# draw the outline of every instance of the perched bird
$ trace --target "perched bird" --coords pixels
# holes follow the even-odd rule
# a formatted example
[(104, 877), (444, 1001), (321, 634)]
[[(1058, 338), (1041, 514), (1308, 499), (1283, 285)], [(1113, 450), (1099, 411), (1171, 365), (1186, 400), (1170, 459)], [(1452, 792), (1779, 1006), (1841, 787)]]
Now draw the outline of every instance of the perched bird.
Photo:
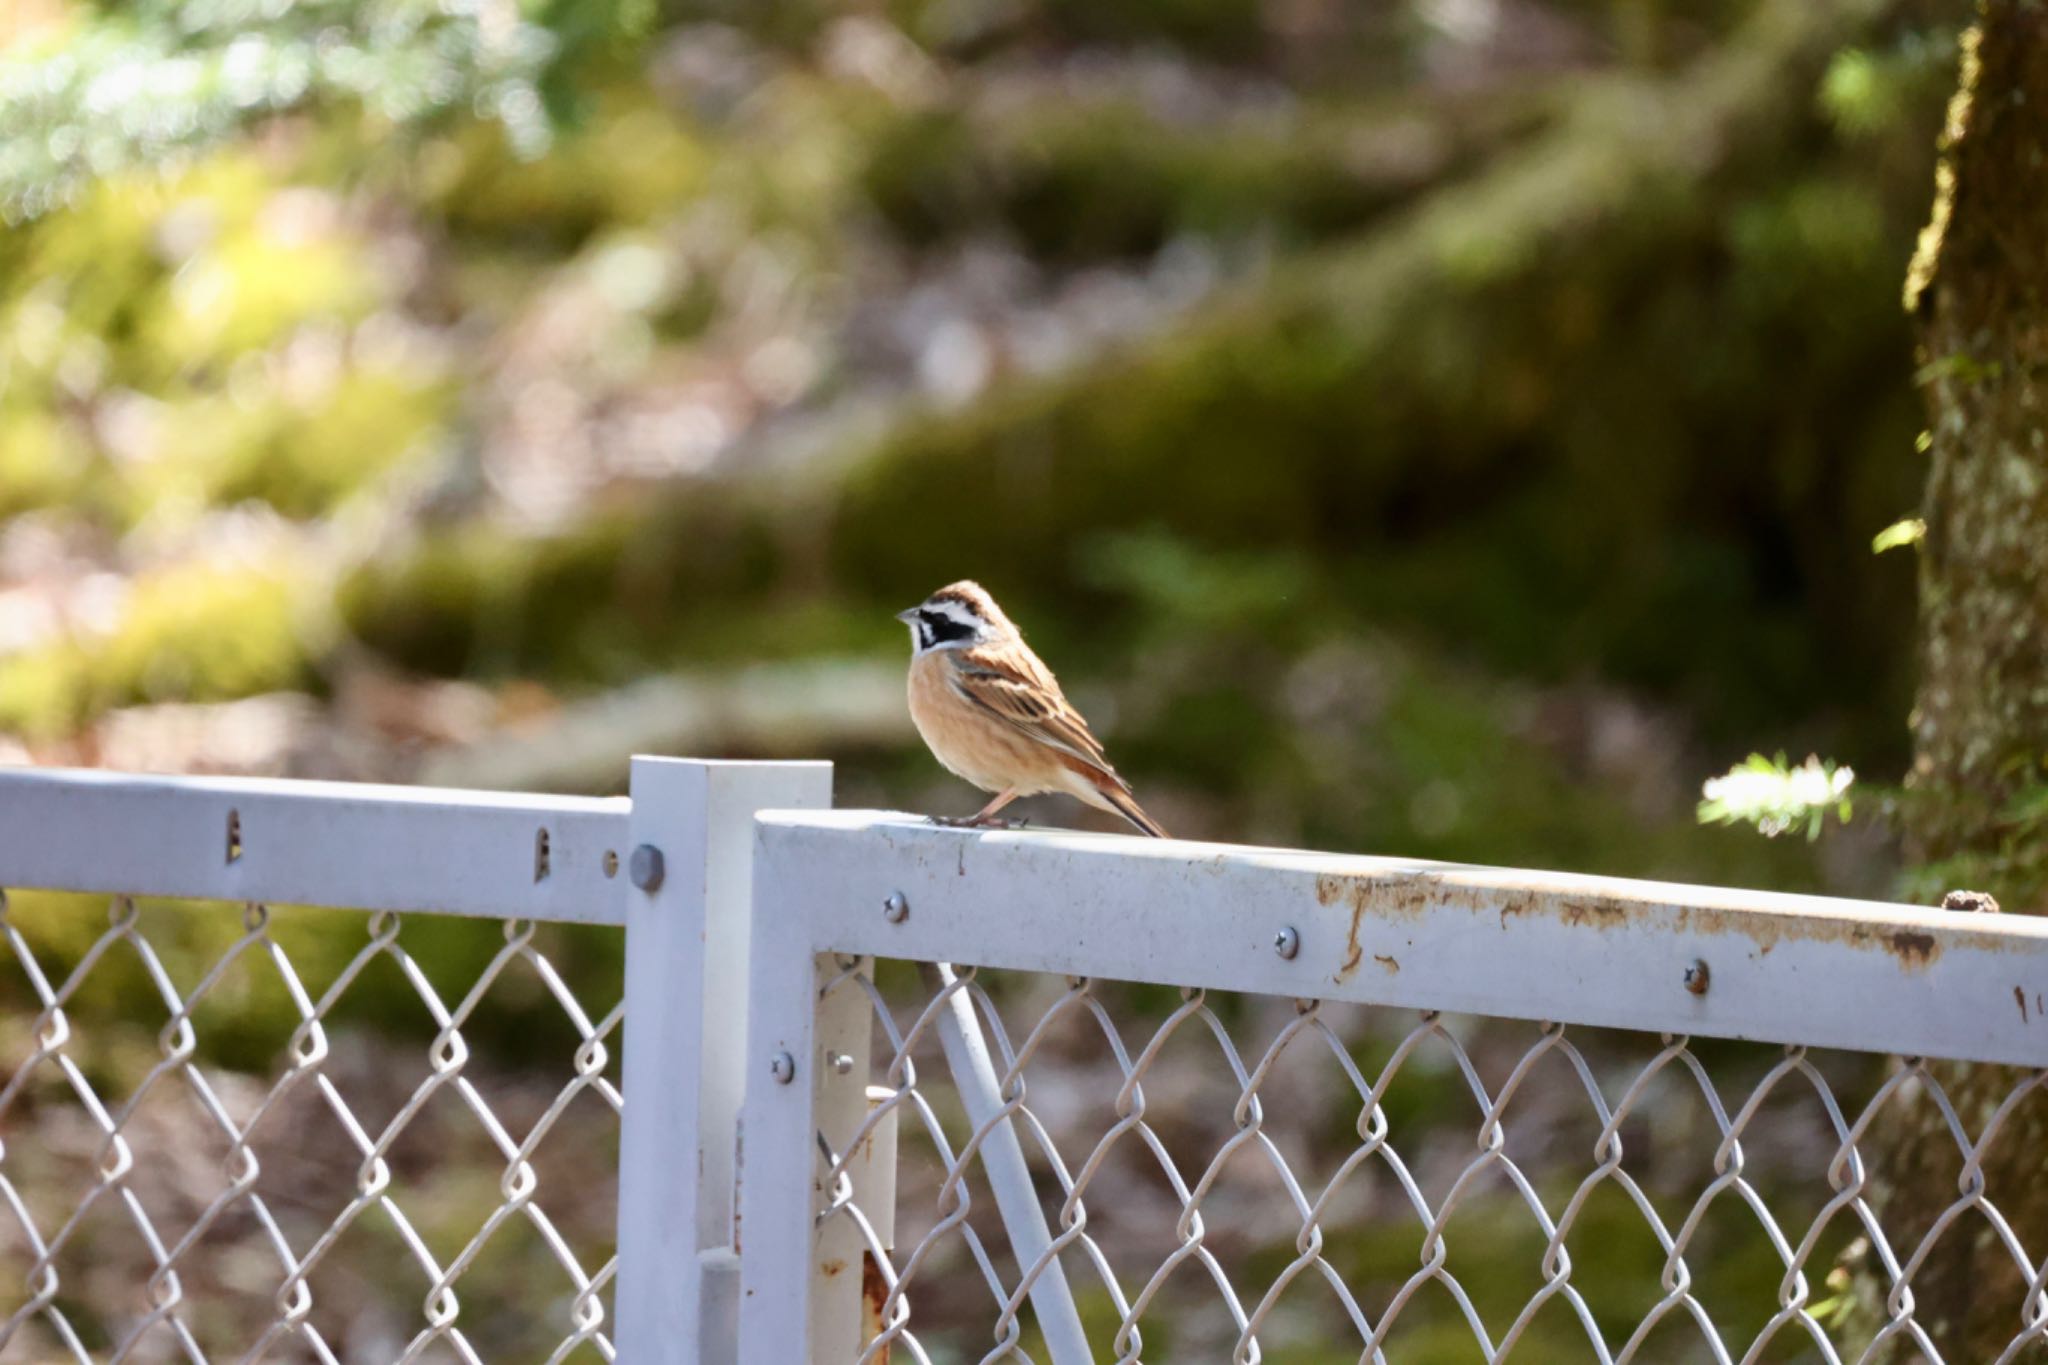
[(996, 796), (972, 818), (936, 822), (977, 825), (995, 822), (998, 812), (1017, 797), (1061, 791), (1096, 807), (1117, 813), (1148, 836), (1167, 837), (1165, 830), (1140, 807), (1080, 715), (1065, 698), (1055, 678), (988, 593), (971, 580), (940, 588), (922, 603), (897, 615), (910, 626), (914, 649), (908, 680), (909, 709), (916, 727), (936, 758), (951, 772)]

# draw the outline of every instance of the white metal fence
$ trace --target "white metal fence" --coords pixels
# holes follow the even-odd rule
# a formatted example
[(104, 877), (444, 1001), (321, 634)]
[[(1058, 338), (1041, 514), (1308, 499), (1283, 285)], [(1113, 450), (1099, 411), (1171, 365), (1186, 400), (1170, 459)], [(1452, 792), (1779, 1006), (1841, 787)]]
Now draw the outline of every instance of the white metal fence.
[[(2048, 1353), (2048, 1267), (1999, 1212), (2021, 1197), (2001, 1148), (2048, 1113), (2048, 923), (1887, 905), (1106, 836), (941, 830), (906, 817), (830, 811), (827, 766), (637, 759), (623, 800), (45, 772), (0, 773), (0, 1073), (0, 1360), (609, 1360), (727, 1365), (811, 1361), (1748, 1361), (1966, 1359), (1915, 1311), (1915, 1279), (1962, 1243), (1993, 1247), (1980, 1297), (2010, 1328), (2001, 1362)], [(1871, 1156), (1889, 1128), (1928, 1120), (1949, 1137), (1915, 1169), (1952, 1191), (1938, 1215), (1907, 1227), (1877, 1197)], [(1990, 1101), (1951, 1099), (1937, 1058), (1998, 1064)], [(1857, 1261), (1887, 1292), (1858, 1322), (1845, 1317), (1841, 1267)]]

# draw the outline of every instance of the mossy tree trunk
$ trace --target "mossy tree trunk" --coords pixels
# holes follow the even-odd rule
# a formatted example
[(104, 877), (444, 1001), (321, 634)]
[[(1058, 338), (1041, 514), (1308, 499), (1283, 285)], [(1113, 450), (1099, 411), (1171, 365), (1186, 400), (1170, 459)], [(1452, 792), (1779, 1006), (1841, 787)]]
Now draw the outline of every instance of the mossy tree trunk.
[[(2015, 803), (2042, 785), (2048, 742), (2048, 352), (2048, 7), (2022, 0), (1985, 0), (1981, 22), (1966, 38), (1962, 83), (1950, 112), (1934, 210), (1909, 275), (1906, 302), (1919, 320), (1932, 440), (1920, 577), (1922, 677), (1913, 723), (1916, 751), (1909, 831), (1918, 861), (2026, 872), (2029, 850), (2004, 844), (2016, 825)], [(1991, 889), (2011, 908), (2046, 909), (2038, 877)]]
[[(1960, 86), (1949, 111), (1933, 212), (1909, 274), (1905, 299), (1919, 326), (1931, 438), (1920, 569), (1921, 679), (1912, 723), (1916, 753), (1904, 815), (1911, 851), (1928, 884), (1989, 891), (2010, 911), (2043, 912), (2048, 825), (2037, 812), (2048, 747), (2048, 297), (2048, 8), (2028, 0), (1981, 0), (1977, 24), (1965, 38)], [(1912, 1283), (1915, 1317), (1951, 1362), (1996, 1360), (2020, 1328), (2027, 1279), (1980, 1213), (1971, 1210), (1949, 1227)], [(1900, 1261), (1958, 1195), (1961, 1156), (1934, 1104), (1923, 1102), (1903, 1111), (1878, 1158), (1882, 1217)], [(1984, 1190), (2038, 1262), (2048, 1250), (2048, 1107), (2031, 1101), (2007, 1116), (1984, 1154)], [(2020, 1072), (1946, 1063), (1931, 1070), (1975, 1143)], [(1897, 1337), (1888, 1360), (1917, 1360), (1916, 1349)], [(1869, 1276), (1870, 1299), (1887, 1288)]]

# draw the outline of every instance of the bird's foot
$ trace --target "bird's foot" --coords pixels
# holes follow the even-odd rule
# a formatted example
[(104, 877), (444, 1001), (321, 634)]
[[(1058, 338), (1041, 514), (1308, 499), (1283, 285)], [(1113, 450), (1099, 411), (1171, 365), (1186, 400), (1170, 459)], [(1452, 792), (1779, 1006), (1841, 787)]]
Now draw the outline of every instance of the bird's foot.
[(930, 815), (927, 821), (936, 826), (948, 828), (1018, 830), (1028, 828), (1029, 819), (1010, 819), (998, 816), (952, 816)]

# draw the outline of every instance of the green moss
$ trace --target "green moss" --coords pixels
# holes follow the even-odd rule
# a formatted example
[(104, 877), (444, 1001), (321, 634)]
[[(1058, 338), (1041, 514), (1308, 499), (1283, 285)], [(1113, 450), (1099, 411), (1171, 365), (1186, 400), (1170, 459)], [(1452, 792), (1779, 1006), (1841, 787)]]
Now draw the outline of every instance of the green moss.
[[(14, 342), (0, 384), (0, 513), (63, 505), (68, 520), (122, 531), (149, 514), (172, 523), (222, 504), (259, 498), (294, 516), (317, 515), (396, 460), (418, 450), (439, 423), (446, 398), (433, 376), (354, 365), (344, 347), (348, 329), (383, 304), (381, 277), (335, 195), (281, 181), (276, 164), (252, 150), (232, 148), (164, 179), (133, 176), (103, 181), (75, 207), (0, 240), (0, 321)], [(314, 355), (291, 357), (292, 383), (279, 379), (285, 346), (313, 328), (333, 339), (334, 362), (326, 375)]]
[[(0, 307), (47, 341), (30, 349), (31, 373), (48, 377), (68, 346), (91, 345), (105, 381), (153, 391), (201, 372), (213, 375), (237, 355), (269, 348), (309, 321), (344, 324), (363, 316), (378, 302), (376, 276), (360, 241), (338, 224), (326, 192), (280, 184), (277, 169), (251, 150), (226, 150), (169, 179), (137, 175), (104, 182), (72, 210), (29, 226), (0, 247)], [(56, 321), (48, 327), (35, 319), (54, 307)]]
[(224, 700), (306, 684), (316, 644), (301, 617), (302, 586), (289, 569), (186, 563), (136, 578), (117, 625), (105, 636), (61, 638), (15, 654), (0, 665), (0, 730), (41, 738), (70, 733), (107, 708), (140, 702)]
[(1072, 262), (1144, 256), (1183, 236), (1287, 248), (1354, 231), (1426, 186), (1464, 169), (1477, 155), (1539, 127), (1547, 112), (1543, 103), (1511, 92), (1484, 100), (1447, 100), (1423, 113), (1405, 105), (1311, 102), (1285, 112), (1213, 122), (1166, 119), (1133, 98), (1098, 97), (995, 112), (953, 106), (887, 111), (863, 140), (860, 186), (898, 235), (919, 244), (997, 231), (1015, 238), (1037, 259)]
[(288, 575), (248, 567), (179, 566), (137, 579), (120, 625), (97, 652), (95, 684), (112, 700), (206, 700), (230, 698), (297, 685), (305, 677), (306, 653), (296, 618), (294, 584)]
[(68, 640), (18, 652), (0, 661), (0, 731), (32, 739), (51, 739), (70, 734), (94, 711), (89, 682), (90, 660), (84, 650)]
[(472, 524), (423, 538), (411, 551), (362, 565), (342, 583), (337, 602), (343, 618), (356, 637), (408, 663), (440, 671), (496, 673), (541, 670), (559, 678), (620, 679), (680, 653), (702, 663), (712, 650), (760, 646), (780, 655), (804, 647), (805, 637), (765, 628), (737, 603), (756, 604), (775, 581), (787, 543), (766, 506), (708, 502), (695, 488), (652, 503), (644, 501), (598, 509), (569, 530), (539, 539), (494, 525)]
[[(114, 378), (139, 383), (143, 376), (126, 362), (129, 344), (143, 318), (160, 303), (165, 270), (153, 237), (158, 225), (176, 199), (167, 183), (136, 177), (101, 182), (64, 215), (0, 235), (0, 309), (5, 309), (8, 333), (18, 347), (16, 362), (28, 361), (40, 375), (58, 359), (61, 342), (90, 337), (106, 346)], [(9, 370), (10, 388), (24, 378), (19, 370)]]
[(1923, 295), (1932, 285), (1940, 267), (1941, 256), (1954, 208), (1956, 177), (1951, 153), (1969, 126), (1982, 64), (1979, 54), (1981, 30), (1973, 25), (1960, 36), (1960, 71), (1939, 140), (1944, 154), (1935, 168), (1936, 192), (1929, 218), (1922, 229), (1906, 274), (1903, 297), (1907, 313), (1920, 312)]
[[(377, 301), (377, 278), (360, 242), (326, 228), (291, 223), (289, 202), (274, 198), (272, 178), (254, 164), (229, 160), (187, 180), (173, 211), (198, 217), (212, 226), (212, 239), (164, 281), (162, 298), (152, 307), (135, 337), (137, 347), (158, 357), (166, 375), (221, 366), (238, 355), (271, 348), (311, 320), (343, 326), (365, 317)], [(297, 210), (310, 218), (317, 212), (309, 207)]]
[(571, 134), (561, 138), (544, 158), (521, 156), (496, 124), (472, 124), (428, 146), (421, 156), (423, 205), (456, 231), (472, 239), (516, 242), (556, 250), (576, 246), (605, 227), (648, 223), (673, 212), (703, 185), (715, 153), (694, 130), (645, 95), (620, 91), (608, 93)]
[(82, 498), (93, 467), (91, 452), (73, 428), (45, 409), (26, 405), (10, 406), (0, 396), (0, 519), (37, 508), (65, 505)]
[(423, 452), (438, 433), (450, 395), (444, 387), (391, 371), (350, 369), (340, 374), (331, 387), (305, 402), (286, 391), (270, 390), (252, 404), (214, 393), (170, 405), (161, 417), (158, 457), (138, 475), (134, 493), (138, 508), (181, 499), (200, 505), (227, 505), (250, 499), (262, 500), (290, 517), (315, 517), (406, 458)]
[(1071, 38), (1085, 42), (1134, 43), (1170, 43), (1196, 54), (1242, 61), (1261, 49), (1266, 37), (1264, 7), (1255, 0), (1154, 0), (1148, 4), (1092, 3), (1088, 0), (1042, 0), (1039, 9)]

